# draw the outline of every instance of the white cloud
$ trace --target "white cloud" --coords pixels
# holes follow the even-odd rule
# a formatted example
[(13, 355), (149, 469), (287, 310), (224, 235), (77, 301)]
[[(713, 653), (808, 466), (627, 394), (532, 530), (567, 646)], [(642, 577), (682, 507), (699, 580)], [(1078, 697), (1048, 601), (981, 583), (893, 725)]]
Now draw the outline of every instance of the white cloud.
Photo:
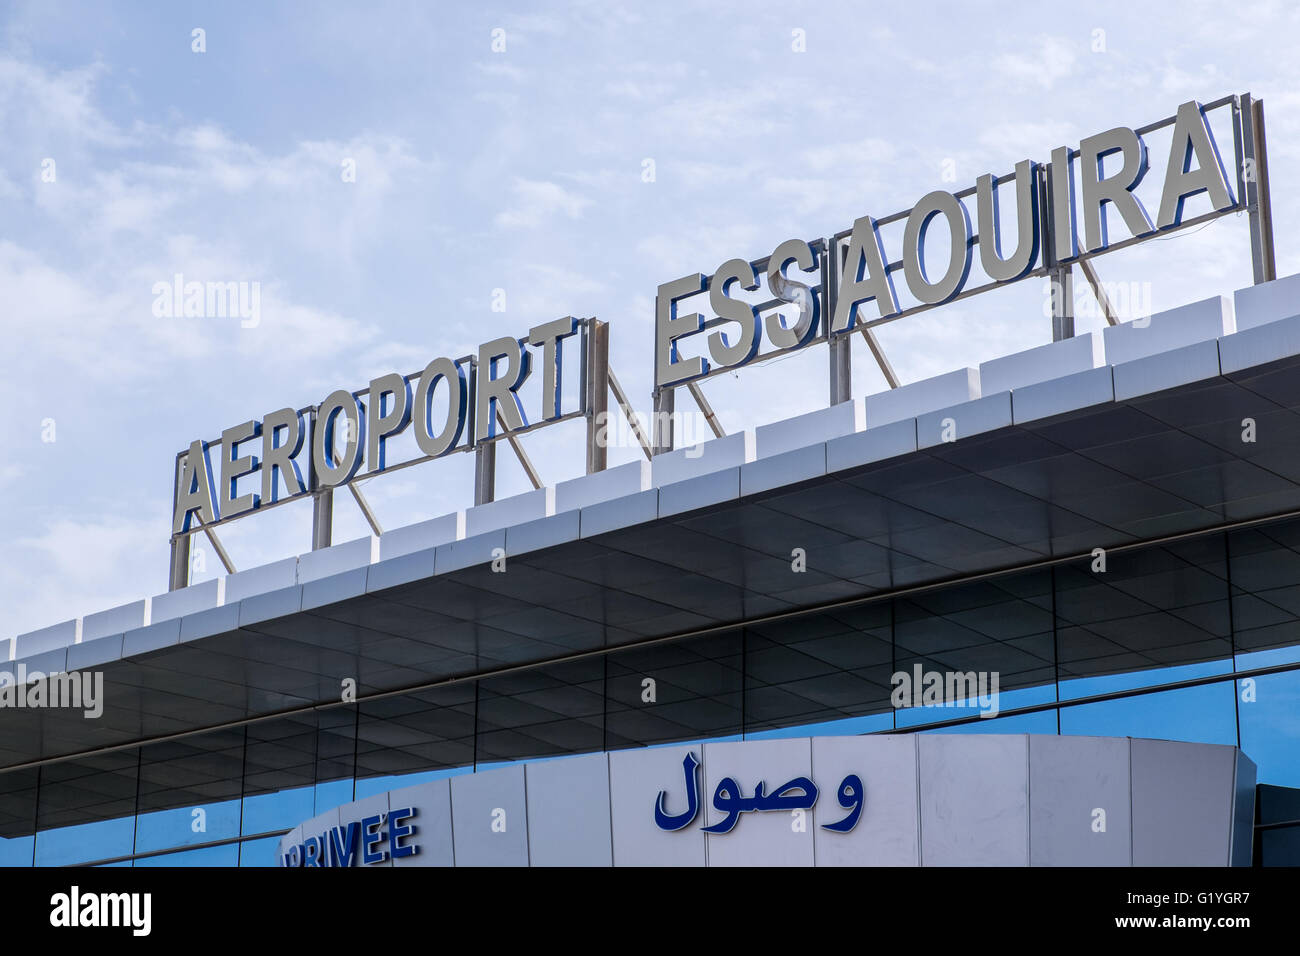
[(1059, 38), (1050, 36), (1043, 36), (1034, 41), (1034, 49), (1028, 53), (1003, 53), (992, 60), (993, 69), (1005, 78), (1018, 84), (1036, 84), (1045, 89), (1051, 89), (1058, 82), (1074, 73), (1076, 58), (1074, 46)]
[(554, 182), (516, 178), (512, 190), (514, 201), (510, 207), (498, 213), (495, 219), (497, 225), (504, 228), (532, 228), (557, 215), (572, 219), (580, 218), (584, 210), (592, 204), (592, 200), (575, 194)]

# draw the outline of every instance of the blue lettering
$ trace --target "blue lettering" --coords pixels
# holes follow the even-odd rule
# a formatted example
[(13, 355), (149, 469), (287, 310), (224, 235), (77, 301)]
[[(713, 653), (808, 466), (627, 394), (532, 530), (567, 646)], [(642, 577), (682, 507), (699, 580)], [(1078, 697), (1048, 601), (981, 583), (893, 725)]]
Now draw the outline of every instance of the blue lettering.
[[(364, 818), (361, 822), (361, 828), (363, 835), (363, 864), (370, 865), (381, 863), (388, 859), (387, 837), (384, 831), (384, 824), (388, 814), (379, 814)], [(381, 848), (376, 852), (375, 847)]]
[(354, 866), (356, 861), (358, 840), (360, 829), (360, 824), (354, 821), (345, 827), (341, 826), (334, 827), (330, 832), (331, 840), (331, 851), (335, 866), (348, 867)]
[(417, 829), (414, 824), (403, 825), (405, 821), (413, 819), (417, 816), (417, 808), (410, 807), (390, 811), (388, 823), (390, 854), (393, 859), (398, 859), (416, 855), (418, 851), (418, 845), (413, 843), (404, 845), (399, 842), (402, 838), (414, 835)]

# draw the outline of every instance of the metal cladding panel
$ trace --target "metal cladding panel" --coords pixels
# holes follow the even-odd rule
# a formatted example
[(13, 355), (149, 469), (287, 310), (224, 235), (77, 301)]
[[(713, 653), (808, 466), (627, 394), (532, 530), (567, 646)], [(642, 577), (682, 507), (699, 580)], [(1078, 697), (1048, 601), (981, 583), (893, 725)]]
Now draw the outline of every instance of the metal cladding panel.
[[(298, 828), (299, 840), (303, 845), (301, 852), (304, 863), (309, 856), (314, 853), (317, 860), (323, 859), (322, 855), (328, 852), (328, 837), (329, 830), (339, 825), (340, 815), (345, 808), (336, 808), (306, 821)], [(281, 843), (281, 853), (285, 852), (290, 844)], [(309, 848), (307, 844), (312, 844), (314, 848)], [(309, 865), (322, 865), (320, 862)], [(351, 807), (346, 808), (350, 811)]]
[(1130, 749), (1128, 738), (1035, 735), (1029, 737), (1031, 866), (1129, 866), (1131, 860)]
[[(825, 788), (814, 811), (815, 835), (815, 862), (817, 866), (918, 866), (920, 861), (920, 821), (918, 793), (917, 735), (885, 735), (812, 738), (812, 768), (814, 779), (824, 782)], [(862, 780), (865, 802), (862, 816), (852, 831), (843, 834), (822, 829), (844, 818), (846, 811), (836, 798), (841, 783), (852, 773)]]
[(530, 863), (534, 866), (612, 866), (612, 838), (610, 816), (609, 757), (605, 752), (528, 764), (526, 770)]
[(528, 835), (524, 765), (509, 767), (457, 776), (451, 779), (453, 833), (456, 866), (528, 866)]
[(926, 866), (1024, 866), (1029, 864), (1028, 777), (1028, 736), (980, 735), (922, 735), (919, 740), (922, 864)]
[[(741, 795), (753, 798), (760, 780), (768, 796), (774, 794), (788, 781), (812, 776), (812, 757), (809, 737), (767, 740), (711, 743), (703, 747), (704, 788), (701, 792), (706, 826), (721, 825), (728, 817), (715, 804), (715, 794), (723, 778), (730, 778), (738, 785)], [(814, 862), (813, 821), (806, 809), (744, 814), (729, 832), (707, 834), (708, 866), (812, 866)]]
[(609, 753), (610, 795), (614, 864), (618, 866), (704, 866), (706, 862), (705, 835), (697, 825), (673, 832), (660, 831), (654, 820), (653, 811), (657, 794), (665, 790), (664, 808), (667, 813), (679, 813), (685, 810), (683, 763), (689, 753), (699, 754), (699, 745), (617, 751)]
[(982, 393), (988, 395), (1003, 391), (1016, 389), (1105, 365), (1104, 342), (1101, 332), (1084, 333), (982, 363), (979, 367)]
[(1235, 782), (1235, 748), (1229, 746), (1132, 739), (1133, 866), (1225, 866), (1229, 864)]
[[(367, 865), (387, 867), (393, 865), (389, 853), (389, 842), (386, 836), (389, 823), (388, 818), (390, 808), (389, 791), (363, 798), (348, 805), (348, 819), (364, 820), (368, 818), (380, 817), (381, 827), (377, 829), (376, 835), (382, 835), (373, 845), (374, 852), (383, 856), (383, 860)], [(366, 837), (364, 823), (359, 838), (360, 843), (357, 848), (358, 857), (366, 850)], [(339, 820), (340, 826), (347, 821), (340, 810)]]
[(1231, 849), (1231, 865), (1247, 867), (1252, 865), (1255, 812), (1255, 798), (1257, 778), (1257, 768), (1254, 762), (1240, 751), (1236, 751), (1234, 791), (1233, 826)]
[(1295, 315), (1300, 298), (1300, 275), (1291, 275), (1237, 290), (1234, 295), (1235, 324), (1238, 331), (1251, 329)]
[(962, 438), (1011, 427), (1013, 423), (1011, 392), (988, 393), (983, 397), (944, 409), (918, 416), (916, 420), (917, 443), (919, 448), (929, 448), (940, 444), (953, 443)]
[[(389, 830), (374, 846), (377, 860), (393, 845), (393, 813), (415, 827), (401, 846), (417, 847), (415, 855), (391, 860), (391, 866), (551, 865), (556, 866), (775, 866), (902, 865), (955, 866), (1250, 865), (1255, 765), (1234, 747), (1124, 738), (921, 733), (810, 738), (796, 737), (643, 748), (521, 763), (378, 794), (333, 810), (297, 827), (280, 841), (278, 863), (298, 866), (308, 840), (330, 839), (329, 829), (371, 820), (376, 837)], [(733, 816), (731, 829), (707, 832)], [(323, 865), (339, 865), (334, 853)]]
[(449, 778), (388, 792), (390, 808), (416, 807), (417, 814), (413, 821), (418, 830), (418, 853), (391, 861), (394, 867), (449, 867), (455, 865), (451, 820), (451, 795)]

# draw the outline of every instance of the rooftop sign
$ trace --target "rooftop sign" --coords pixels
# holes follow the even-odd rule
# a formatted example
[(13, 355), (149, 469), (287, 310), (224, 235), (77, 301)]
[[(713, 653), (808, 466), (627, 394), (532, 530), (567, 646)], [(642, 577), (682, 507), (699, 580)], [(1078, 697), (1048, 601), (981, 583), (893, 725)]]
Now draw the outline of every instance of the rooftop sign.
[[(359, 391), (335, 390), (317, 406), (281, 409), (228, 428), (214, 441), (195, 440), (177, 457), (172, 532), (172, 588), (188, 584), (188, 535), (202, 527), (229, 571), (235, 571), (212, 530), (214, 525), (290, 500), (314, 496), (313, 549), (329, 546), (333, 488), (348, 485), (376, 535), (382, 532), (354, 479), (463, 451), (475, 450), (475, 505), (494, 500), (495, 440), (507, 438), (536, 489), (544, 486), (514, 436), (528, 430), (579, 416), (588, 418), (587, 473), (605, 468), (604, 423), (609, 392), (613, 392), (647, 456), (672, 449), (673, 390), (688, 385), (717, 436), (723, 434), (696, 381), (821, 341), (831, 345), (831, 405), (851, 399), (849, 334), (862, 331), (892, 387), (898, 384), (870, 328), (1032, 276), (1053, 276), (1054, 338), (1073, 336), (1073, 317), (1067, 313), (1069, 270), (1076, 260), (1098, 290), (1088, 258), (1236, 212), (1249, 211), (1256, 283), (1274, 278), (1261, 104), (1244, 94), (1179, 105), (1174, 115), (1139, 128), (1117, 127), (1052, 150), (1047, 163), (1023, 158), (1008, 175), (983, 174), (965, 190), (933, 190), (908, 209), (879, 218), (862, 214), (849, 229), (824, 239), (785, 239), (766, 259), (724, 261), (711, 276), (694, 273), (658, 286), (655, 310), (653, 442), (646, 438), (608, 363), (608, 329), (602, 321), (566, 317), (536, 326), (523, 338), (496, 338), (465, 359), (436, 358), (417, 374), (383, 374)], [(565, 341), (579, 335), (577, 407), (566, 407), (563, 388)], [(1214, 132), (1215, 122), (1233, 141), (1232, 167), (1226, 165)], [(1154, 164), (1164, 172), (1156, 183), (1147, 141), (1158, 133), (1164, 153)], [(531, 381), (533, 415), (527, 414), (520, 389), (532, 376), (535, 357), (543, 373)], [(406, 455), (389, 455), (389, 443), (401, 435)], [(1113, 239), (1108, 227), (1119, 222), (1126, 234)]]
[[(303, 409), (284, 408), (224, 430), (219, 443), (195, 439), (178, 465), (174, 501), (172, 535), (189, 533), (198, 524), (210, 526), (268, 506), (346, 484), (361, 474), (410, 465), (477, 447), (500, 438), (585, 414), (585, 408), (563, 409), (564, 342), (576, 334), (580, 339), (580, 376), (585, 380), (587, 323), (570, 316), (532, 328), (524, 339), (501, 338), (480, 345), (477, 355), (459, 359), (435, 358), (417, 375), (384, 374), (359, 391), (335, 390), (319, 405)], [(534, 372), (533, 356), (541, 360), (541, 406), (531, 421), (519, 391)], [(393, 464), (386, 455), (388, 443), (412, 426), (419, 456)], [(237, 493), (237, 482), (249, 475), (260, 475), (258, 489)]]
[[(722, 263), (710, 278), (698, 272), (660, 285), (656, 302), (655, 389), (681, 385), (767, 357), (892, 320), (1047, 271), (1051, 267), (1110, 250), (1244, 208), (1245, 185), (1250, 174), (1237, 121), (1235, 96), (1202, 106), (1194, 100), (1181, 105), (1174, 116), (1139, 129), (1119, 127), (1083, 139), (1078, 148), (1056, 147), (1046, 165), (1025, 158), (1009, 176), (980, 175), (973, 187), (955, 193), (937, 189), (921, 198), (910, 210), (879, 218), (863, 214), (850, 230), (827, 240), (790, 239), (780, 243), (770, 257), (752, 262), (737, 258)], [(1144, 136), (1168, 126), (1173, 128), (1157, 207), (1152, 215), (1135, 192), (1149, 174), (1149, 155)], [(1236, 176), (1228, 174), (1206, 113), (1232, 103)], [(902, 222), (901, 245), (891, 258), (881, 234), (882, 226)], [(1192, 219), (1184, 218), (1188, 199), (1205, 194), (1210, 210)], [(1117, 214), (1129, 236), (1114, 241), (1108, 229), (1108, 211)], [(977, 246), (980, 268), (989, 281), (974, 287), (969, 284)], [(683, 342), (712, 329), (689, 358), (681, 350)], [(895, 282), (900, 271), (911, 301), (904, 303)], [(710, 318), (698, 310), (705, 306), (684, 304), (706, 294)], [(765, 281), (770, 298), (760, 302), (759, 290)], [(838, 253), (830, 262), (822, 254), (829, 247)]]

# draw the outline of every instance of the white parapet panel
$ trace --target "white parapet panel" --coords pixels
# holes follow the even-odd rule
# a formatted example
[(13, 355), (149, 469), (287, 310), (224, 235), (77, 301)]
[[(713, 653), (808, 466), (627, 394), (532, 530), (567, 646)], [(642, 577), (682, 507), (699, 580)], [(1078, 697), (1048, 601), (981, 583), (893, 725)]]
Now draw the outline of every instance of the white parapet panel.
[(179, 617), (224, 605), (225, 578), (217, 578), (156, 596), (151, 599), (151, 608), (144, 622), (148, 624)]
[(1013, 420), (1017, 425), (1058, 415), (1114, 400), (1113, 368), (1108, 365), (1045, 382), (1025, 386), (1012, 392)]
[(755, 460), (755, 436), (753, 431), (746, 430), (655, 456), (652, 463), (652, 482), (655, 487), (678, 483), (698, 476), (738, 467)]
[(1300, 314), (1300, 273), (1237, 290), (1234, 295), (1235, 322), (1237, 331), (1251, 329)]
[(380, 538), (380, 560), (387, 560), (432, 548), (464, 538), (466, 525), (465, 511), (461, 510), (453, 513), (385, 532)]
[(295, 556), (252, 568), (229, 575), (225, 579), (225, 604), (232, 604), (253, 596), (292, 587), (297, 584), (297, 572), (298, 558)]
[(1236, 331), (1233, 300), (1228, 296), (1220, 295), (1110, 327), (1104, 330), (1106, 361), (1113, 365), (1132, 361), (1200, 342), (1218, 338)]
[(120, 634), (150, 623), (150, 601), (145, 599), (85, 616), (82, 620), (80, 642), (90, 641), (102, 637)]
[(26, 657), (74, 644), (78, 638), (81, 623), (80, 619), (74, 619), (34, 631), (18, 635), (14, 640), (14, 658)]
[(555, 514), (555, 486), (545, 487), (467, 509), (465, 523), (465, 536), (471, 537), (506, 528), (513, 525)]
[(997, 392), (988, 392), (981, 398), (919, 416), (916, 420), (916, 442), (918, 448), (928, 448), (1013, 425), (1012, 392), (1007, 389)]
[(832, 406), (759, 427), (755, 431), (755, 449), (757, 458), (765, 458), (852, 434), (863, 429), (865, 422), (865, 409), (859, 402), (847, 401)]
[(560, 513), (576, 510), (648, 490), (652, 487), (652, 469), (649, 461), (642, 459), (558, 483), (555, 487), (555, 512)]
[(899, 421), (960, 404), (981, 397), (980, 371), (974, 368), (963, 368), (955, 371), (867, 396), (865, 404), (865, 423), (868, 428)]
[(1117, 365), (1113, 369), (1114, 400), (1122, 401), (1216, 377), (1220, 374), (1218, 340), (1208, 340)]
[(1094, 331), (984, 362), (979, 367), (981, 392), (986, 395), (1012, 390), (1102, 366), (1106, 361), (1103, 335)]
[(373, 534), (362, 538), (306, 553), (298, 558), (298, 583), (303, 584), (366, 566), (378, 559), (379, 551), (379, 538)]
[(1292, 317), (1241, 331), (1219, 339), (1219, 349), (1222, 375), (1230, 375), (1285, 359), (1300, 356), (1300, 315)]

